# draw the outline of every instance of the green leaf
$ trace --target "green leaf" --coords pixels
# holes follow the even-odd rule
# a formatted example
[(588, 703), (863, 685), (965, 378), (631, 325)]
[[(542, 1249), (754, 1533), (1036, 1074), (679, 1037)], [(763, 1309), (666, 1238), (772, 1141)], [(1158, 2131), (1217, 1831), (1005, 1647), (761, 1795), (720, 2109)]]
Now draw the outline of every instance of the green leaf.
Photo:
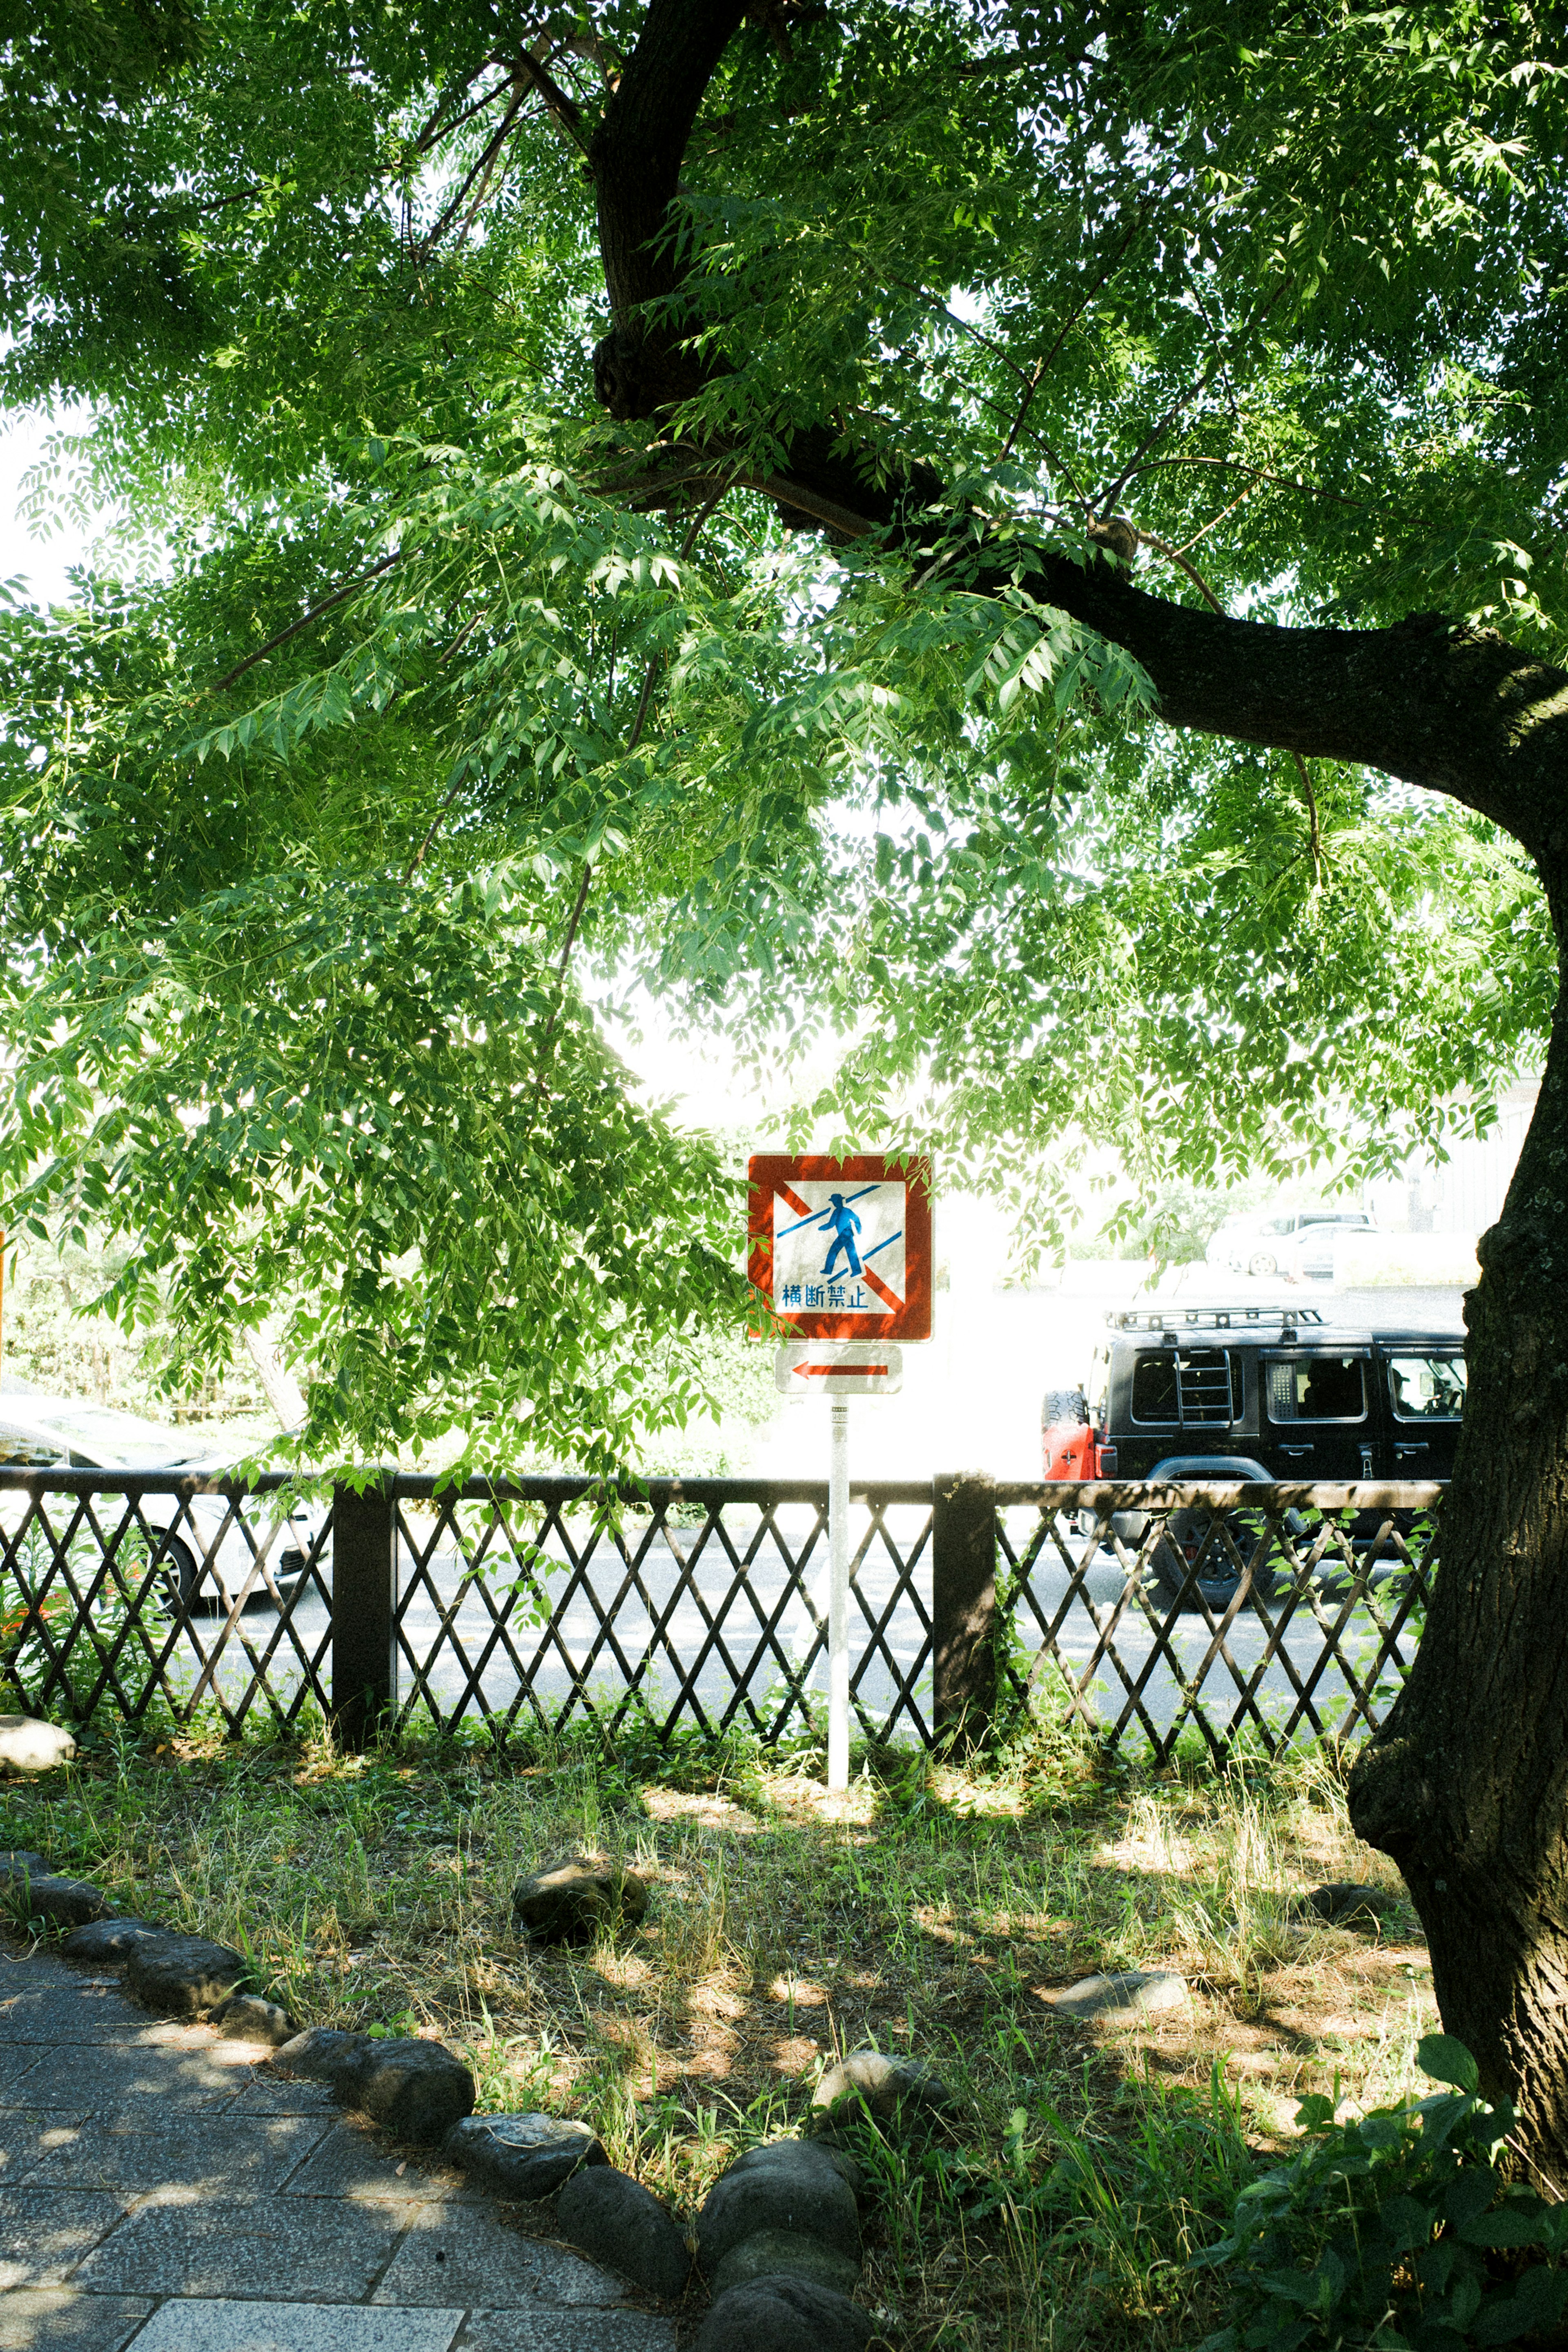
[(1455, 2037), (1438, 2033), (1422, 2037), (1417, 2046), (1416, 2058), (1422, 2071), (1434, 2080), (1452, 2085), (1466, 2093), (1474, 2094), (1479, 2091), (1479, 2078), (1476, 2062), (1467, 2047)]
[(1558, 2326), (1568, 2305), (1568, 2273), (1542, 2266), (1525, 2273), (1509, 2296), (1489, 2296), (1469, 2325), (1470, 2338), (1479, 2346), (1502, 2345)]

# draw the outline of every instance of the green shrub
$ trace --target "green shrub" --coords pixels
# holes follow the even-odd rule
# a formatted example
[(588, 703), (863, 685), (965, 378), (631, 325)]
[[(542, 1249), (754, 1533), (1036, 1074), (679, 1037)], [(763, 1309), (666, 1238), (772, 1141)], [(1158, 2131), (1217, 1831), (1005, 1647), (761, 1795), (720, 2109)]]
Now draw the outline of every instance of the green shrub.
[(1440, 2033), (1421, 2041), (1417, 2059), (1428, 2076), (1449, 2088), (1341, 2123), (1329, 2098), (1310, 2096), (1298, 2111), (1307, 2145), (1291, 2162), (1264, 2173), (1240, 2192), (1229, 2236), (1194, 2256), (1194, 2266), (1219, 2270), (1235, 2297), (1229, 2326), (1206, 2338), (1204, 2352), (1461, 2352), (1466, 2346), (1502, 2346), (1555, 2326), (1568, 2304), (1568, 2210), (1504, 2179), (1495, 2162), (1516, 2123), (1512, 2108), (1479, 2099), (1476, 2063), (1462, 2043)]

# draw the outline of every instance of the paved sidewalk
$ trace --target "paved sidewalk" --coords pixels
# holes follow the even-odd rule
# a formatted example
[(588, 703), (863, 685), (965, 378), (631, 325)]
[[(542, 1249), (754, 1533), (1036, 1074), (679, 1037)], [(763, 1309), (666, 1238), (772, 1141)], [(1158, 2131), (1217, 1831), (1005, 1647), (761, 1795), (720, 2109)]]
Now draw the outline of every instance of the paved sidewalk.
[(107, 1979), (0, 1941), (0, 2352), (672, 2352), (671, 2324), (635, 2310), (624, 2284), (579, 2256), (520, 2232), (489, 2200), (442, 2167), (389, 2157), (377, 2135), (342, 2116), (320, 2086), (269, 2078), (258, 2046), (224, 2041), (204, 2027), (153, 2022)]

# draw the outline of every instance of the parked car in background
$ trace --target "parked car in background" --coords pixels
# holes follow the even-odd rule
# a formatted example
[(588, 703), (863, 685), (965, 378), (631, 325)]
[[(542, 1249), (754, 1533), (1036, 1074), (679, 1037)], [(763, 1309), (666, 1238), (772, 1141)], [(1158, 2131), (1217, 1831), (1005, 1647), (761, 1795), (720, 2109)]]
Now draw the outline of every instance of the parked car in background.
[[(240, 1504), (243, 1529), (224, 1496), (195, 1495), (183, 1507), (175, 1495), (153, 1489), (142, 1498), (142, 1517), (169, 1566), (171, 1583), (184, 1604), (228, 1607), (252, 1576), (258, 1552), (266, 1549), (266, 1570), (279, 1591), (288, 1591), (304, 1575), (312, 1545), (318, 1545), (327, 1520), (321, 1507), (298, 1502), (286, 1493), (256, 1495)], [(181, 1477), (221, 1477), (228, 1467), (206, 1444), (195, 1451), (181, 1432), (105, 1406), (37, 1392), (16, 1393), (8, 1387), (0, 1396), (0, 1468), (69, 1467), (133, 1472), (174, 1471)], [(258, 1572), (247, 1598), (268, 1599), (265, 1579)]]
[(1331, 1278), (1334, 1271), (1333, 1249), (1336, 1238), (1342, 1234), (1375, 1232), (1375, 1219), (1364, 1210), (1318, 1208), (1284, 1213), (1221, 1228), (1215, 1243), (1224, 1239), (1223, 1259), (1217, 1258), (1212, 1244), (1208, 1262), (1223, 1262), (1230, 1271), (1265, 1277), (1279, 1275), (1290, 1279)]
[[(1247, 1305), (1231, 1307), (1159, 1307), (1112, 1311), (1086, 1389), (1047, 1391), (1042, 1415), (1043, 1467), (1047, 1480), (1226, 1480), (1290, 1483), (1447, 1479), (1452, 1474), (1467, 1391), (1463, 1333), (1337, 1325), (1313, 1307)], [(1122, 1541), (1142, 1541), (1147, 1518), (1134, 1511), (1117, 1514), (1111, 1524)]]

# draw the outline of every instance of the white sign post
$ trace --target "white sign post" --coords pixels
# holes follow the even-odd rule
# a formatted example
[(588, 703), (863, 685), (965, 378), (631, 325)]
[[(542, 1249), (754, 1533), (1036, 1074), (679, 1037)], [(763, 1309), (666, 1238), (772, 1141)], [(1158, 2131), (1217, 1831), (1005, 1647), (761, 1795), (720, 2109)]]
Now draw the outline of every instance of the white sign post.
[(849, 1721), (848, 1615), (850, 1556), (848, 1441), (851, 1395), (898, 1393), (902, 1384), (902, 1360), (900, 1347), (889, 1342), (829, 1340), (789, 1340), (781, 1345), (775, 1365), (775, 1383), (784, 1393), (798, 1393), (803, 1387), (825, 1391), (831, 1402), (828, 1507), (828, 1737), (827, 1783), (830, 1792), (847, 1790), (848, 1776)]
[(749, 1269), (752, 1284), (774, 1322), (803, 1335), (782, 1344), (775, 1365), (775, 1384), (784, 1394), (819, 1387), (830, 1399), (827, 1784), (831, 1792), (847, 1790), (849, 1755), (849, 1559), (848, 1397), (898, 1393), (903, 1370), (898, 1339), (930, 1338), (932, 1276), (931, 1234), (931, 1161), (923, 1157), (791, 1158), (763, 1154), (750, 1160)]
[(847, 1790), (848, 1779), (849, 1736), (848, 1594), (849, 1559), (848, 1401), (835, 1394), (830, 1403), (831, 1425), (829, 1475), (829, 1663), (827, 1785), (830, 1792)]

